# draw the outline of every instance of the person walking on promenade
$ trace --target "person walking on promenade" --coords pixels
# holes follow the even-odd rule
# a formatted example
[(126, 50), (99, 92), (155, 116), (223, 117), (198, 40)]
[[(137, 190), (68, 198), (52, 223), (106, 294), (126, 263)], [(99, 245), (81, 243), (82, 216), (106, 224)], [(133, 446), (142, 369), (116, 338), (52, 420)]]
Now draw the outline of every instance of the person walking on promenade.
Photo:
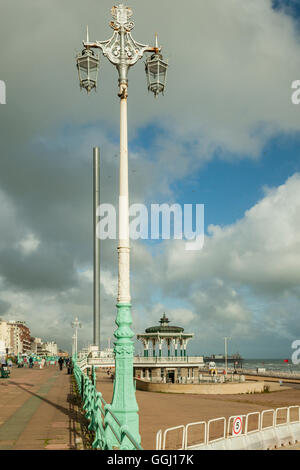
[(29, 368), (32, 368), (33, 366), (33, 359), (30, 355), (29, 362)]
[(43, 369), (44, 368), (45, 360), (46, 359), (42, 358), (40, 364), (40, 369)]
[(1, 366), (2, 368), (6, 366), (7, 365), (6, 358), (4, 355), (1, 357)]
[(61, 356), (58, 361), (60, 369), (61, 371), (63, 368), (64, 360)]
[(73, 370), (73, 366), (72, 361), (70, 358), (68, 361), (68, 373), (69, 375), (72, 374)]

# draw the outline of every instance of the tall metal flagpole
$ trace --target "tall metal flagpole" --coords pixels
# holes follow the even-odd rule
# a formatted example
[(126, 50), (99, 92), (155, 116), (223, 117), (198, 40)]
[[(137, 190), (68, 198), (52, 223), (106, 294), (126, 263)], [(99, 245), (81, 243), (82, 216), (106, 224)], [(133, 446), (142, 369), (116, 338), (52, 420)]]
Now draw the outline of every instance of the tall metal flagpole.
[(98, 220), (97, 211), (99, 207), (100, 203), (100, 152), (98, 147), (94, 147), (93, 152), (93, 229), (94, 251), (94, 307), (93, 330), (93, 343), (100, 351), (100, 239), (97, 235), (97, 224)]

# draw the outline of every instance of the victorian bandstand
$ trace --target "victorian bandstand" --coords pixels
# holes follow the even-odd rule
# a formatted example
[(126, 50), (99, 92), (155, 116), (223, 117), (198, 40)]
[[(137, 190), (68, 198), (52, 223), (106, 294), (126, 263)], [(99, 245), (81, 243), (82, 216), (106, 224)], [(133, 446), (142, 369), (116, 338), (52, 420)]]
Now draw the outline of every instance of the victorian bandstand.
[(137, 334), (137, 339), (141, 341), (143, 345), (143, 356), (134, 358), (135, 377), (143, 380), (155, 382), (171, 382), (192, 383), (199, 376), (199, 368), (204, 366), (202, 356), (189, 356), (187, 353), (187, 346), (189, 341), (194, 337), (194, 333), (185, 333), (182, 327), (170, 325), (170, 322), (164, 313), (159, 322), (160, 326), (153, 326), (145, 329), (145, 333)]
[(187, 356), (187, 343), (194, 337), (194, 333), (184, 333), (184, 328), (176, 326), (169, 325), (170, 322), (164, 313), (159, 322), (161, 326), (153, 326), (146, 329), (144, 334), (137, 334), (137, 339), (143, 343), (144, 349), (144, 357), (150, 357), (151, 355), (154, 357), (162, 357), (164, 346), (167, 348), (167, 357), (174, 356)]

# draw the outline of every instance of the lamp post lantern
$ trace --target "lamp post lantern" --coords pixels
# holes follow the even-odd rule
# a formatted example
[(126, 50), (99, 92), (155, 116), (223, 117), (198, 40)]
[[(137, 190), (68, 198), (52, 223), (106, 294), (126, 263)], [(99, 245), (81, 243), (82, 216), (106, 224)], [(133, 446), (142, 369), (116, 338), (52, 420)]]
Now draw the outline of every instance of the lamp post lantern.
[[(80, 87), (86, 89), (88, 93), (93, 89), (96, 91), (97, 84), (97, 80), (99, 65), (99, 56), (95, 54), (93, 50), (88, 47), (86, 47), (81, 54), (78, 54), (76, 60), (78, 73), (79, 77)], [(89, 41), (88, 30), (87, 28), (87, 42)]]
[[(93, 59), (94, 73), (99, 68), (99, 59), (95, 60), (95, 56), (90, 55), (92, 49), (100, 49), (105, 57), (117, 68), (120, 104), (120, 175), (119, 186), (118, 281), (117, 312), (116, 323), (118, 327), (114, 334), (116, 339), (114, 351), (115, 355), (115, 376), (113, 396), (111, 406), (113, 412), (117, 417), (122, 425), (126, 425), (133, 436), (140, 443), (138, 411), (133, 380), (133, 361), (134, 347), (132, 339), (134, 334), (131, 328), (132, 321), (130, 287), (130, 255), (129, 232), (129, 202), (128, 179), (128, 141), (127, 120), (128, 70), (140, 60), (146, 52), (152, 54), (146, 61), (146, 70), (148, 85), (148, 90), (153, 92), (155, 97), (164, 91), (166, 79), (167, 62), (164, 62), (157, 41), (154, 47), (139, 43), (133, 39), (131, 34), (134, 24), (131, 20), (132, 10), (123, 4), (119, 4), (111, 9), (113, 19), (110, 23), (113, 33), (112, 37), (105, 41), (90, 42), (87, 34), (87, 41), (82, 42), (86, 51), (77, 57), (77, 67), (79, 71), (80, 86), (88, 91), (97, 86), (97, 80), (90, 75), (92, 71), (87, 64), (87, 54), (89, 61)], [(128, 449), (132, 448), (131, 442), (127, 440), (126, 445)], [(114, 436), (108, 435), (112, 442), (116, 444)]]
[(145, 65), (145, 69), (147, 78), (148, 90), (153, 92), (156, 98), (160, 93), (164, 93), (167, 71), (168, 63), (163, 61), (163, 57), (159, 51), (157, 36), (157, 34), (155, 36), (156, 40), (155, 53), (146, 59)]

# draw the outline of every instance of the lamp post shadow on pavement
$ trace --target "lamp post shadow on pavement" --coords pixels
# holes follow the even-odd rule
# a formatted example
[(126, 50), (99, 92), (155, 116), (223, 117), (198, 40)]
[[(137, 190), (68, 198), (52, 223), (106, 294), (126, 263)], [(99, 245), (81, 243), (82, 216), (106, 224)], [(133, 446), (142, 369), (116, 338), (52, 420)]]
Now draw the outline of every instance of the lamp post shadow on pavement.
[[(100, 59), (93, 49), (100, 49), (105, 57), (117, 68), (120, 105), (120, 158), (119, 203), (118, 282), (117, 312), (116, 323), (118, 327), (114, 334), (116, 339), (114, 351), (115, 355), (115, 377), (111, 409), (123, 427), (125, 425), (139, 444), (140, 442), (138, 409), (133, 378), (133, 367), (134, 345), (132, 339), (134, 334), (131, 328), (132, 321), (130, 287), (130, 258), (129, 225), (128, 157), (127, 101), (128, 93), (128, 70), (142, 58), (145, 53), (150, 53), (146, 59), (145, 68), (147, 79), (148, 90), (154, 93), (155, 97), (164, 92), (168, 63), (163, 59), (156, 35), (154, 47), (139, 43), (134, 40), (131, 34), (134, 24), (131, 20), (132, 10), (128, 7), (121, 4), (110, 9), (113, 19), (110, 23), (113, 33), (112, 37), (105, 41), (90, 42), (87, 29), (87, 39), (83, 42), (84, 48), (81, 54), (78, 54), (76, 59), (81, 89), (85, 89), (89, 93), (97, 88), (97, 79)], [(117, 444), (116, 439), (107, 425), (107, 436), (113, 444)], [(132, 448), (132, 444), (128, 439), (127, 448)]]

